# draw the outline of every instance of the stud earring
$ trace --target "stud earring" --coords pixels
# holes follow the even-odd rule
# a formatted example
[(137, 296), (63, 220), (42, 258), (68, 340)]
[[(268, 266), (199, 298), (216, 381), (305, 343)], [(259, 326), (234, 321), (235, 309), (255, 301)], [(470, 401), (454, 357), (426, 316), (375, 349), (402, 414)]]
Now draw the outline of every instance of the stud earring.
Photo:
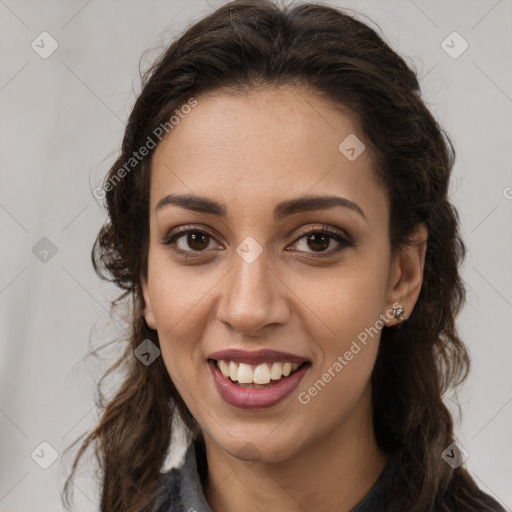
[(404, 315), (403, 317), (404, 311), (403, 307), (399, 304), (398, 304), (396, 308), (393, 308), (393, 316), (399, 320), (399, 324), (397, 324), (397, 327), (400, 328), (402, 327), (401, 324), (405, 319)]

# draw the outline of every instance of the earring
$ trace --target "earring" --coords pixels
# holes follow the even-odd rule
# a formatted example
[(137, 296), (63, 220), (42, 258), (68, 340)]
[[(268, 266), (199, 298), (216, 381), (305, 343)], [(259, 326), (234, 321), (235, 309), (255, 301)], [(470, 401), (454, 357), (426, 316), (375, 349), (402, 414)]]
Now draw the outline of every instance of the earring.
[(401, 328), (401, 324), (405, 319), (404, 315), (403, 317), (404, 311), (403, 307), (399, 304), (397, 305), (398, 307), (397, 308), (393, 308), (393, 316), (399, 320), (399, 324), (396, 325), (398, 326), (396, 327)]

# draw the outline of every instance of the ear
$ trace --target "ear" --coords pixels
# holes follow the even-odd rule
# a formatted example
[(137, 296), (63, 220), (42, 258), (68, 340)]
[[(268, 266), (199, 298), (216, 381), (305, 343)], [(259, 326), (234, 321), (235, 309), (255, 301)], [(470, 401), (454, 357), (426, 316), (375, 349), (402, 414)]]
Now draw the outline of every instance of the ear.
[(147, 282), (145, 277), (143, 276), (140, 278), (145, 307), (144, 310), (144, 314), (147, 325), (152, 329), (156, 330), (156, 324), (150, 300)]
[(403, 316), (406, 320), (410, 315), (418, 298), (422, 286), (425, 257), (427, 245), (428, 231), (424, 224), (419, 224), (410, 237), (412, 243), (402, 246), (393, 256), (391, 264), (386, 303), (385, 325), (390, 326), (398, 324), (399, 320), (388, 313), (395, 307), (400, 304), (404, 310)]

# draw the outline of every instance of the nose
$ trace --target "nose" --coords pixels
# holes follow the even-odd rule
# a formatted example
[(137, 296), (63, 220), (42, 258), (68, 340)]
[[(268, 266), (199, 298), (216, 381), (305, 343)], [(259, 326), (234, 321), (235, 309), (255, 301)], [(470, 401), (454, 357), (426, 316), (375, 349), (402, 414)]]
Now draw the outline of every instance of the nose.
[(270, 268), (264, 251), (255, 261), (250, 263), (246, 262), (237, 254), (232, 268), (225, 278), (220, 301), (217, 311), (217, 318), (226, 325), (244, 335), (257, 337), (262, 334), (267, 326), (285, 324), (290, 316), (290, 310), (287, 299), (288, 288), (274, 269)]

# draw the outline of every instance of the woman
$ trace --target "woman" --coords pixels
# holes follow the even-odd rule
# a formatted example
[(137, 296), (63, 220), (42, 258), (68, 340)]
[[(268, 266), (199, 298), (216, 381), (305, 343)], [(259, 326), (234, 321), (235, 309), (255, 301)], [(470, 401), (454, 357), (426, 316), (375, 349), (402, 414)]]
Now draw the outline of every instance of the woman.
[[(92, 256), (96, 271), (116, 283), (132, 300), (133, 319), (129, 344), (114, 369), (123, 364), (128, 372), (118, 392), (108, 403), (103, 398), (101, 422), (83, 443), (72, 470), (88, 446), (94, 443), (102, 471), (101, 511), (285, 511), (503, 511), (499, 504), (479, 489), (463, 465), (464, 451), (455, 443), (452, 418), (441, 398), (445, 390), (463, 381), (470, 366), (467, 351), (456, 330), (455, 318), (465, 298), (459, 267), (464, 254), (456, 212), (447, 195), (454, 154), (452, 145), (421, 100), (416, 74), (370, 27), (333, 8), (309, 4), (279, 7), (269, 1), (241, 0), (226, 4), (188, 29), (154, 64), (130, 116), (119, 159), (111, 169), (99, 197), (105, 196), (110, 220), (99, 232)], [(172, 445), (177, 420), (183, 420), (190, 438), (183, 466), (164, 473), (161, 468)]]

